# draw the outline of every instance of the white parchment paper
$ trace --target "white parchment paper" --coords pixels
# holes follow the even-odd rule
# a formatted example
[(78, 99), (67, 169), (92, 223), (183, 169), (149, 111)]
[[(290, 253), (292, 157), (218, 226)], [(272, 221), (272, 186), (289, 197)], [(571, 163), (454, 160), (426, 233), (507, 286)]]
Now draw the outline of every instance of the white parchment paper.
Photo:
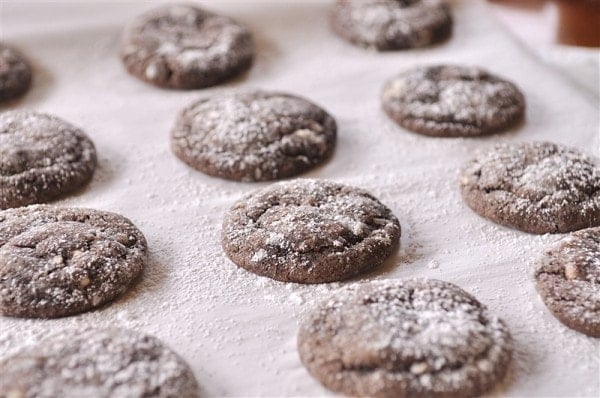
[[(128, 327), (156, 335), (189, 361), (206, 396), (319, 396), (331, 394), (310, 377), (300, 363), (295, 346), (297, 326), (303, 314), (339, 284), (304, 286), (277, 282), (245, 272), (227, 260), (220, 247), (219, 233), (223, 214), (240, 195), (265, 184), (237, 183), (208, 177), (184, 165), (169, 150), (168, 134), (178, 111), (195, 97), (240, 86), (289, 91), (309, 98), (326, 108), (338, 120), (339, 138), (335, 155), (326, 165), (304, 176), (332, 179), (366, 188), (392, 208), (402, 224), (401, 249), (380, 270), (355, 280), (427, 276), (453, 282), (475, 295), (508, 323), (515, 340), (514, 365), (505, 383), (491, 395), (510, 396), (597, 396), (600, 392), (600, 342), (566, 328), (551, 316), (535, 292), (530, 276), (530, 265), (547, 244), (562, 237), (558, 235), (536, 236), (500, 227), (478, 217), (461, 202), (457, 186), (457, 168), (477, 150), (501, 141), (549, 140), (577, 146), (597, 156), (600, 152), (598, 100), (574, 87), (555, 70), (544, 66), (496, 23), (479, 1), (454, 2), (455, 28), (451, 41), (432, 48), (407, 52), (375, 53), (347, 44), (330, 33), (326, 17), (329, 4), (310, 2), (213, 2), (207, 7), (231, 16), (248, 25), (256, 37), (259, 58), (249, 74), (218, 88), (186, 92), (162, 90), (143, 83), (126, 74), (116, 54), (121, 27), (137, 14), (155, 5), (147, 3), (56, 3), (0, 2), (0, 32), (3, 40), (23, 50), (36, 66), (33, 91), (9, 108), (28, 108), (55, 114), (83, 128), (96, 143), (100, 165), (92, 183), (83, 192), (55, 203), (62, 206), (83, 206), (118, 212), (132, 219), (147, 236), (151, 259), (140, 283), (110, 306), (82, 315), (54, 320), (31, 320), (0, 318), (0, 356), (5, 356), (54, 332), (86, 325)], [(526, 123), (510, 132), (481, 139), (438, 139), (415, 135), (396, 126), (380, 111), (379, 94), (384, 80), (403, 69), (418, 64), (441, 62), (480, 65), (517, 83), (525, 93), (528, 105)]]

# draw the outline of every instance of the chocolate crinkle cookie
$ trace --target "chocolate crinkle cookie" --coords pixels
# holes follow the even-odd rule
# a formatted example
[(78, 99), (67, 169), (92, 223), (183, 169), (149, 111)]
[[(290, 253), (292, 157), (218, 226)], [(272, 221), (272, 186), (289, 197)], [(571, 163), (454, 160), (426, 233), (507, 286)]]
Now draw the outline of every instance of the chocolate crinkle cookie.
[(8, 111), (0, 114), (0, 209), (16, 207), (53, 200), (81, 188), (91, 180), (97, 163), (96, 152), (93, 143), (83, 131), (58, 117), (31, 111)]
[(32, 78), (32, 71), (28, 62), (22, 54), (17, 50), (0, 42), (0, 102), (8, 101), (22, 96), (30, 87)]
[(361, 189), (325, 180), (300, 179), (274, 184), (245, 196), (232, 207), (225, 217), (222, 230), (222, 244), (225, 252), (232, 261), (246, 270), (281, 281), (303, 283), (319, 283), (343, 280), (378, 267), (390, 254), (399, 241), (400, 227), (398, 220), (387, 207), (367, 192)]
[(593, 337), (600, 337), (600, 227), (577, 231), (562, 239), (550, 247), (542, 258), (536, 264), (534, 270), (534, 277), (537, 290), (546, 305), (555, 317), (568, 327)]
[(460, 66), (437, 65), (412, 68), (392, 78), (385, 83), (382, 93), (382, 106), (387, 115), (399, 125), (411, 131), (426, 135), (440, 137), (471, 137), (500, 132), (518, 124), (525, 116), (525, 98), (517, 86), (480, 68)]
[(349, 285), (335, 292), (310, 313), (300, 326), (297, 343), (300, 359), (311, 375), (331, 390), (350, 396), (364, 396), (398, 398), (406, 397), (449, 398), (462, 398), (478, 396), (490, 390), (505, 377), (512, 355), (512, 339), (504, 323), (473, 297), (457, 286), (443, 281), (428, 279), (399, 279)]
[(231, 19), (190, 5), (179, 4), (164, 6), (146, 13), (138, 17), (126, 28), (121, 41), (120, 54), (126, 69), (133, 75), (142, 80), (160, 87), (176, 89), (194, 89), (216, 85), (250, 68), (254, 55), (254, 46), (252, 36), (247, 29)]
[(460, 188), (464, 202), (478, 214), (497, 223), (531, 233), (562, 233), (589, 227), (600, 226), (600, 159), (587, 155), (576, 149), (548, 142), (532, 142), (530, 143), (510, 143), (500, 144), (485, 152), (480, 153), (463, 167), (460, 176)]
[(52, 318), (76, 314), (102, 305), (114, 299), (124, 292), (142, 271), (146, 262), (147, 246), (144, 236), (128, 219), (117, 214), (97, 210), (77, 208), (62, 208), (45, 205), (33, 205), (25, 207), (0, 211), (0, 314), (14, 317)]
[(330, 19), (333, 30), (341, 37), (357, 45), (375, 49), (379, 51), (408, 49), (428, 46), (447, 39), (451, 35), (452, 25), (452, 19), (450, 8), (444, 0), (337, 0), (333, 8)]
[(0, 396), (8, 398), (146, 398), (199, 398), (198, 386), (192, 371), (182, 358), (154, 337), (129, 330), (113, 328), (89, 328), (82, 330), (70, 329), (48, 338), (35, 345), (24, 349), (12, 356), (0, 361)]
[(303, 98), (284, 93), (250, 90), (205, 97), (193, 103), (181, 112), (171, 133), (171, 147), (176, 156), (192, 167), (209, 175), (240, 181), (264, 181), (290, 177), (308, 170), (322, 163), (332, 155), (336, 140), (336, 122), (325, 110)]

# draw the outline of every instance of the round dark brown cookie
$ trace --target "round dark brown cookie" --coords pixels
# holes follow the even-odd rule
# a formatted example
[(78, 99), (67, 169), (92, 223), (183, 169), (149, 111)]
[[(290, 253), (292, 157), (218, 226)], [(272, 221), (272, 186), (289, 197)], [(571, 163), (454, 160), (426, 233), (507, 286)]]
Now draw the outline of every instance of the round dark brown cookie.
[(92, 141), (78, 128), (54, 116), (28, 111), (9, 111), (0, 114), (0, 209), (23, 206), (29, 204), (50, 201), (80, 188), (91, 180), (96, 166), (96, 152)]
[(330, 19), (333, 30), (341, 37), (359, 46), (373, 48), (379, 51), (396, 50), (424, 47), (445, 40), (451, 35), (452, 27), (452, 18), (449, 6), (442, 0), (339, 0), (335, 3)]
[(460, 179), (460, 187), (463, 199), (468, 206), (478, 214), (497, 223), (531, 233), (562, 233), (589, 227), (600, 226), (600, 161), (573, 148), (548, 142), (533, 142), (531, 143), (511, 143), (499, 144), (492, 149), (479, 154), (462, 168)]
[(237, 202), (229, 211), (224, 220), (222, 231), (222, 245), (227, 256), (239, 266), (254, 273), (281, 281), (303, 283), (321, 283), (343, 280), (377, 267), (389, 256), (399, 240), (400, 226), (397, 219), (388, 208), (364, 190), (325, 180), (298, 179), (272, 185), (249, 194)]
[(215, 14), (194, 6), (180, 4), (164, 6), (146, 13), (135, 19), (126, 29), (122, 38), (120, 53), (123, 62), (128, 72), (142, 80), (160, 87), (176, 89), (193, 89), (206, 87), (218, 84), (250, 68), (254, 55), (254, 46), (252, 37), (247, 29), (229, 18)]
[(504, 323), (473, 297), (457, 286), (443, 281), (424, 279), (378, 281), (345, 286), (313, 310), (300, 326), (298, 337), (298, 350), (302, 362), (309, 372), (327, 388), (349, 396), (397, 397), (461, 398), (478, 396), (489, 390), (505, 376), (512, 356), (512, 339)]
[(525, 99), (520, 90), (512, 83), (479, 68), (458, 66), (428, 66), (409, 69), (387, 81), (382, 92), (382, 106), (387, 115), (402, 127), (421, 134), (439, 137), (468, 137), (489, 134), (505, 130), (521, 121), (525, 113)]
[(0, 102), (8, 101), (19, 97), (25, 93), (29, 88), (31, 84), (32, 76), (31, 68), (28, 62), (20, 52), (12, 48), (0, 43)]
[(192, 167), (209, 175), (240, 181), (265, 181), (293, 176), (308, 170), (323, 162), (331, 156), (336, 142), (336, 122), (328, 113), (316, 105), (302, 98), (282, 93), (254, 90), (207, 97), (193, 103), (181, 112), (171, 134), (171, 147), (176, 156)]
[(537, 262), (534, 272), (536, 287), (543, 301), (557, 319), (567, 326), (582, 333), (595, 337), (600, 337), (600, 228), (590, 228), (574, 232), (550, 247), (542, 258)]
[(144, 268), (147, 252), (146, 240), (140, 231), (126, 218), (114, 213), (88, 209), (55, 207), (47, 205), (34, 205), (0, 211), (0, 314), (18, 317), (52, 318), (76, 314), (97, 307), (114, 299), (125, 291)]
[(0, 361), (0, 397), (28, 397), (45, 398), (68, 397), (121, 398), (195, 398), (199, 397), (198, 386), (192, 371), (182, 358), (154, 337), (129, 330), (113, 328), (103, 329), (92, 328), (81, 330), (71, 329), (44, 340), (36, 346), (27, 348), (12, 356)]

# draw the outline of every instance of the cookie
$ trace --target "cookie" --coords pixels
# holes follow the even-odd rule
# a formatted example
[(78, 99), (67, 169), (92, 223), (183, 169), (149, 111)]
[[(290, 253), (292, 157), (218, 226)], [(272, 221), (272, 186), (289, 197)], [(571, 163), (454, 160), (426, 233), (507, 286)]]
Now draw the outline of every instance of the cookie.
[(141, 272), (146, 262), (147, 246), (144, 236), (128, 219), (117, 214), (97, 210), (77, 208), (62, 208), (46, 205), (34, 205), (0, 211), (0, 315), (39, 318), (51, 318), (72, 315), (100, 306), (114, 299), (124, 292)]
[(382, 106), (386, 114), (400, 126), (417, 133), (438, 137), (471, 137), (495, 133), (508, 129), (523, 120), (525, 112), (525, 99), (520, 90), (512, 83), (476, 67), (452, 66), (429, 66), (412, 68), (392, 78), (385, 83), (382, 93)]
[(249, 69), (254, 58), (254, 46), (252, 37), (247, 29), (229, 18), (211, 13), (200, 8), (182, 4), (164, 6), (146, 13), (138, 17), (126, 28), (121, 41), (120, 56), (128, 72), (141, 80), (160, 87), (175, 89), (198, 89), (219, 84)]
[(113, 328), (91, 328), (83, 330), (71, 329), (44, 340), (36, 346), (30, 347), (0, 362), (0, 397), (44, 398), (67, 397), (114, 398), (199, 398), (198, 386), (191, 369), (178, 355), (156, 338), (130, 330)]
[(0, 113), (0, 209), (16, 207), (53, 200), (79, 189), (90, 181), (96, 167), (96, 152), (92, 141), (78, 128), (54, 116), (30, 111), (9, 111)]
[(397, 219), (388, 208), (367, 192), (361, 189), (325, 180), (298, 179), (272, 185), (249, 194), (234, 204), (225, 217), (222, 230), (222, 246), (228, 257), (237, 265), (251, 272), (280, 281), (303, 283), (321, 283), (343, 280), (376, 268), (383, 263), (398, 243), (400, 235), (400, 226)]
[(600, 337), (600, 227), (576, 231), (551, 246), (535, 266), (534, 275), (537, 290), (545, 304), (556, 318), (568, 327), (593, 337)]
[(295, 176), (322, 163), (332, 155), (336, 140), (336, 122), (328, 113), (316, 105), (302, 98), (283, 93), (254, 90), (206, 97), (193, 103), (181, 112), (171, 133), (171, 147), (173, 152), (188, 165), (209, 175), (240, 181), (265, 181)]
[(379, 51), (398, 50), (423, 47), (443, 41), (451, 35), (452, 27), (452, 18), (449, 6), (442, 0), (339, 0), (335, 3), (330, 20), (333, 31), (346, 40), (357, 45), (374, 49)]
[(457, 286), (443, 281), (427, 279), (377, 281), (361, 284), (348, 285), (339, 290), (313, 310), (300, 326), (297, 343), (300, 359), (310, 374), (331, 390), (349, 396), (396, 397), (461, 398), (479, 396), (501, 381), (506, 373), (512, 356), (512, 341), (506, 325), (473, 297)]
[(585, 154), (576, 149), (548, 142), (533, 142), (531, 143), (512, 143), (500, 144), (489, 150), (480, 154), (463, 166), (460, 177), (460, 188), (464, 202), (479, 215), (500, 224), (527, 232), (540, 234), (549, 233), (562, 233), (589, 227), (600, 226), (600, 160)]
[(20, 52), (4, 44), (0, 43), (0, 102), (8, 101), (22, 96), (29, 88), (31, 84), (32, 76), (31, 68), (28, 62)]

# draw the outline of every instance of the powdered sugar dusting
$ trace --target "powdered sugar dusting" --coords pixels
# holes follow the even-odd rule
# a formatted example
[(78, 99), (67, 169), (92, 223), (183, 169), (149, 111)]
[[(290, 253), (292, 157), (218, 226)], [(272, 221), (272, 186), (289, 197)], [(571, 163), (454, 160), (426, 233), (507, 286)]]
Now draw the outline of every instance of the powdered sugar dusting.
[(0, 42), (0, 102), (11, 100), (23, 94), (29, 88), (31, 81), (31, 69), (28, 63), (21, 53), (12, 48)]
[(593, 336), (600, 336), (600, 228), (591, 228), (575, 232), (559, 241), (549, 248), (546, 254), (536, 263), (534, 275), (538, 291), (547, 306), (562, 322), (575, 329)]
[[(593, 153), (592, 144), (597, 143), (597, 106), (520, 47), (486, 14), (485, 2), (453, 1), (457, 28), (451, 41), (434, 49), (397, 53), (366, 53), (333, 38), (325, 20), (330, 2), (270, 2), (265, 8), (248, 1), (235, 3), (219, 1), (206, 6), (247, 24), (257, 34), (258, 58), (248, 77), (231, 84), (244, 88), (261, 87), (301, 94), (321, 104), (337, 118), (339, 133), (336, 152), (328, 163), (308, 174), (313, 178), (324, 178), (366, 189), (392, 210), (402, 223), (401, 248), (380, 267), (358, 279), (365, 280), (426, 276), (450, 281), (466, 289), (506, 322), (515, 340), (514, 369), (497, 396), (598, 395), (597, 340), (561, 326), (540, 301), (528, 274), (528, 265), (556, 236), (525, 234), (484, 221), (463, 205), (456, 184), (458, 167), (476, 151), (503, 140), (551, 140), (574, 145)], [(3, 30), (6, 40), (14, 40), (26, 51), (37, 56), (54, 81), (25, 97), (21, 106), (43, 107), (85, 128), (98, 148), (99, 167), (89, 189), (56, 203), (62, 206), (89, 207), (117, 212), (130, 218), (148, 238), (149, 260), (139, 283), (111, 304), (76, 316), (50, 320), (32, 320), (0, 317), (0, 358), (69, 328), (119, 326), (157, 336), (191, 365), (204, 396), (332, 396), (301, 365), (295, 345), (299, 319), (343, 283), (308, 285), (278, 282), (236, 267), (222, 251), (220, 237), (222, 218), (235, 201), (265, 184), (232, 182), (208, 177), (182, 164), (168, 149), (168, 135), (178, 111), (200, 93), (160, 90), (139, 83), (126, 74), (115, 58), (115, 40), (123, 25), (152, 5), (139, 2), (108, 2), (68, 8), (68, 12), (47, 4), (3, 3)], [(517, 133), (474, 140), (460, 139), (440, 140), (402, 132), (381, 113), (378, 95), (382, 82), (405, 65), (448, 62), (477, 63), (511, 77), (527, 92), (530, 106), (526, 122)], [(60, 26), (48, 16), (47, 9), (62, 17)], [(440, 267), (431, 270), (426, 265), (435, 258)], [(207, 89), (203, 96), (221, 91)], [(489, 56), (500, 51), (507, 57)], [(72, 40), (79, 34), (87, 40)]]
[(170, 5), (161, 7), (138, 17), (127, 27), (122, 41), (121, 54), (126, 65), (133, 73), (155, 84), (177, 88), (186, 88), (201, 87), (213, 84), (248, 67), (253, 57), (254, 47), (250, 33), (246, 29), (229, 18), (211, 13), (200, 8), (186, 5)]
[(92, 178), (96, 165), (96, 151), (92, 142), (82, 130), (54, 116), (30, 111), (7, 111), (0, 114), (0, 187), (2, 191), (0, 198), (0, 209), (27, 205), (46, 201), (78, 189)]
[(297, 179), (292, 181), (279, 183), (257, 191), (243, 198), (234, 205), (224, 221), (222, 234), (224, 248), (231, 259), (239, 265), (257, 273), (281, 280), (311, 283), (344, 279), (377, 266), (387, 257), (400, 236), (400, 227), (397, 219), (390, 210), (368, 193), (360, 189), (324, 180)]
[(444, 38), (449, 34), (452, 21), (449, 8), (443, 0), (338, 0), (332, 14), (333, 27), (345, 38), (357, 44), (381, 50), (387, 50), (424, 47)]
[(96, 307), (113, 299), (122, 293), (141, 272), (145, 264), (147, 248), (144, 236), (129, 220), (116, 214), (87, 209), (77, 209), (59, 208), (42, 205), (11, 209), (0, 212), (0, 314), (14, 316), (49, 318), (74, 314)]
[(332, 153), (336, 137), (336, 124), (333, 118), (324, 110), (304, 99), (289, 94), (252, 90), (254, 91), (236, 92), (202, 99), (193, 103), (181, 112), (171, 134), (172, 147), (177, 156), (193, 167), (210, 174), (232, 179), (247, 181), (261, 181), (287, 177), (304, 171), (324, 161)]
[(533, 232), (565, 232), (587, 227), (600, 225), (600, 161), (576, 149), (547, 142), (500, 144), (493, 149), (480, 154), (464, 166), (460, 178), (461, 189), (467, 203), (479, 213), (497, 222)]
[(384, 86), (382, 96), (383, 107), (388, 114), (401, 125), (409, 129), (426, 134), (449, 136), (471, 136), (492, 132), (507, 127), (523, 116), (525, 101), (523, 96), (514, 84), (494, 76), (479, 68), (459, 66), (429, 66), (410, 69), (389, 80)]
[[(329, 387), (348, 394), (383, 396), (393, 394), (410, 396), (440, 394), (479, 395), (501, 380), (506, 371), (512, 353), (512, 342), (506, 326), (476, 300), (454, 285), (436, 280), (414, 279), (410, 280), (388, 280), (348, 286), (337, 291), (310, 315), (302, 325), (299, 336), (299, 350), (304, 363), (312, 373)], [(336, 379), (341, 379), (336, 387)]]
[(153, 397), (162, 398), (190, 398), (199, 397), (198, 388), (192, 372), (182, 359), (155, 338), (125, 329), (107, 329), (89, 328), (85, 330), (68, 330), (48, 338), (41, 344), (0, 362), (0, 392), (6, 393), (9, 398), (31, 397), (44, 398), (64, 397), (131, 398)]

